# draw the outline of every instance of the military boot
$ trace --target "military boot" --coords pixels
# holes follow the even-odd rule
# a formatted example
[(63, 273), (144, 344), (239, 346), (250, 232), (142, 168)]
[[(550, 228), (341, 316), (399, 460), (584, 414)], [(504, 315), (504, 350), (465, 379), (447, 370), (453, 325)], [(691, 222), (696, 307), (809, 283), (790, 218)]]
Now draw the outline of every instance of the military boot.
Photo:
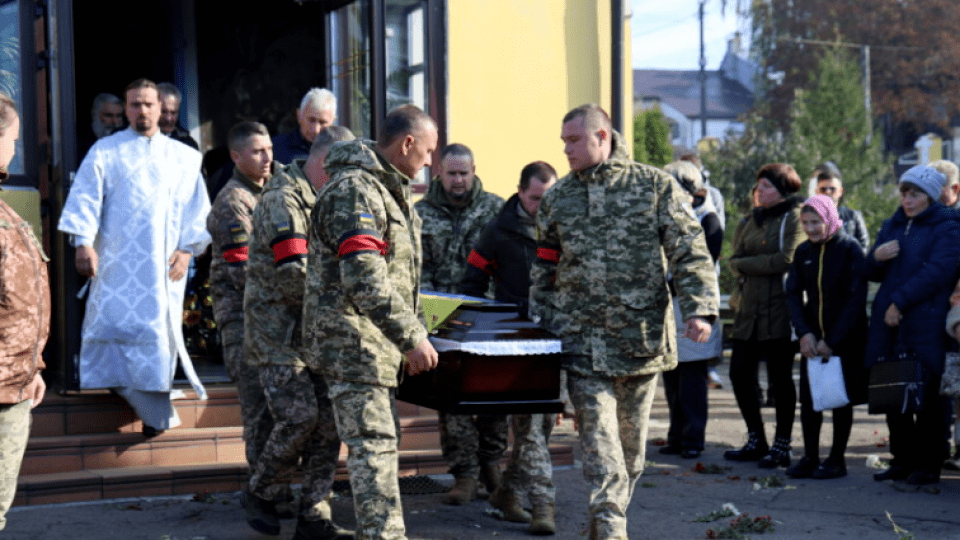
[(313, 521), (307, 520), (300, 516), (297, 522), (295, 532), (291, 540), (354, 540), (354, 531), (340, 530), (332, 521), (324, 519)]
[(533, 505), (532, 512), (532, 517), (528, 531), (531, 535), (554, 535), (556, 530), (555, 521), (555, 507), (554, 503), (539, 503)]
[(488, 494), (493, 494), (499, 487), (501, 483), (501, 470), (497, 461), (493, 461), (489, 462), (481, 462), (479, 478), (485, 487)]
[(523, 508), (520, 498), (517, 493), (513, 490), (501, 485), (501, 487), (491, 494), (489, 498), (490, 504), (502, 512), (504, 521), (520, 523), (529, 523), (532, 515)]
[(244, 491), (242, 495), (242, 501), (246, 516), (246, 520), (252, 529), (265, 535), (276, 536), (280, 534), (280, 522), (273, 502), (261, 498), (251, 493)]
[(477, 480), (470, 478), (456, 478), (454, 486), (451, 489), (445, 496), (443, 500), (444, 504), (453, 505), (464, 505), (476, 498), (477, 484)]

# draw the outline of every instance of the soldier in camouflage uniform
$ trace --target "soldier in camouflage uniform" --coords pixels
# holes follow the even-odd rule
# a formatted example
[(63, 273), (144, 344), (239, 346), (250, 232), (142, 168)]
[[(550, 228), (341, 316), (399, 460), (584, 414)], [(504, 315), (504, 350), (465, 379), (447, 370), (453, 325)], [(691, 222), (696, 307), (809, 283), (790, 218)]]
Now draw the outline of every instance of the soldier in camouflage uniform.
[(277, 535), (280, 527), (276, 509), (270, 502), (282, 498), (286, 478), (301, 460), (304, 476), (299, 515), (293, 540), (350, 538), (332, 523), (329, 499), (335, 475), (341, 442), (337, 434), (326, 382), (322, 374), (311, 369), (303, 358), (301, 325), (310, 213), (315, 203), (316, 193), (329, 179), (322, 163), (334, 142), (355, 139), (349, 130), (339, 126), (330, 126), (321, 131), (311, 148), (306, 160), (296, 160), (284, 167), (265, 184), (263, 194), (253, 214), (253, 227), (245, 293), (245, 352), (248, 359), (259, 365), (260, 379), (274, 424), (252, 473), (245, 502), (248, 508), (256, 507), (247, 518), (254, 530)]
[(597, 105), (584, 105), (569, 112), (563, 119), (562, 138), (572, 171), (544, 196), (537, 216), (538, 254), (531, 275), (530, 315), (562, 339), (571, 398), (576, 409), (585, 477), (591, 488), (588, 516), (590, 523), (589, 540), (627, 539), (626, 513), (636, 481), (643, 471), (648, 421), (658, 373), (676, 367), (675, 322), (665, 275), (670, 268), (686, 326), (684, 335), (697, 342), (705, 342), (718, 312), (718, 290), (713, 265), (701, 229), (676, 180), (659, 169), (630, 161), (622, 137), (612, 130), (608, 115)]
[[(485, 229), (478, 243), (470, 254), (462, 286), (464, 294), (483, 295), (492, 279), (495, 284), (495, 297), (497, 301), (517, 304), (521, 313), (526, 314), (528, 305), (531, 265), (537, 254), (535, 216), (544, 193), (554, 185), (558, 176), (553, 167), (541, 160), (525, 166), (521, 172), (518, 193), (508, 199), (500, 213)], [(555, 498), (555, 488), (552, 479), (552, 464), (547, 443), (557, 416), (552, 414), (515, 414), (510, 417), (514, 443), (509, 462), (498, 488), (490, 496), (490, 504), (502, 511), (504, 520), (530, 523), (529, 531), (534, 534), (551, 534), (555, 532), (553, 513)], [(521, 502), (524, 491), (528, 494), (533, 509), (532, 514), (524, 509)]]
[[(460, 284), (465, 272), (469, 255), (487, 224), (497, 216), (504, 202), (499, 196), (484, 191), (480, 180), (475, 174), (474, 158), (470, 149), (463, 144), (451, 144), (442, 149), (440, 175), (432, 181), (427, 195), (414, 206), (423, 221), (422, 239), (423, 251), (423, 265), (421, 283), (422, 289), (448, 293), (461, 293)], [(442, 453), (456, 482), (444, 499), (446, 504), (462, 505), (475, 498), (478, 478), (482, 478), (488, 491), (492, 493), (496, 488), (500, 478), (499, 463), (507, 447), (507, 416), (472, 415), (458, 415), (439, 412)]]
[(235, 166), (232, 178), (217, 195), (207, 219), (207, 228), (213, 239), (210, 279), (216, 325), (220, 329), (225, 365), (237, 389), (244, 429), (247, 462), (251, 472), (273, 426), (260, 383), (257, 366), (244, 357), (243, 344), (244, 324), (243, 301), (249, 240), (252, 229), (252, 216), (264, 183), (272, 172), (272, 144), (266, 127), (256, 122), (241, 122), (232, 127), (228, 134), (228, 144)]
[(306, 365), (326, 376), (340, 439), (348, 446), (348, 466), (357, 520), (356, 539), (406, 539), (398, 483), (398, 436), (393, 411), (393, 395), (401, 369), (412, 375), (437, 367), (438, 355), (428, 340), (419, 292), (420, 274), (420, 219), (412, 207), (410, 181), (430, 162), (437, 143), (437, 131), (434, 121), (416, 106), (406, 105), (387, 114), (377, 142), (358, 140), (334, 145), (324, 163), (332, 179), (319, 193), (311, 218), (303, 317)]
[[(0, 200), (0, 273), (0, 288), (3, 292), (3, 301), (0, 305), (0, 435), (0, 530), (5, 529), (7, 512), (14, 500), (21, 463), (28, 443), (31, 420), (31, 410), (40, 404), (45, 395), (46, 386), (41, 374), (45, 366), (41, 354), (49, 336), (51, 304), (47, 264), (48, 260), (29, 222), (25, 221), (6, 203)], [(0, 182), (9, 179), (8, 166), (14, 156), (15, 142), (19, 136), (20, 121), (12, 99), (0, 92)]]

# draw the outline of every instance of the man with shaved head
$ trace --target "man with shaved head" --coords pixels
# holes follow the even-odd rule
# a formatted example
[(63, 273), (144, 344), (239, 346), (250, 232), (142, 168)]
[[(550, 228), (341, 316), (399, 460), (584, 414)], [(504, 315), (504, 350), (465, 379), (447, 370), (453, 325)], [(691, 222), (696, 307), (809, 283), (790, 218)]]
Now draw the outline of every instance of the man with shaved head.
[(263, 393), (274, 422), (255, 465), (244, 498), (248, 524), (263, 534), (278, 534), (280, 523), (275, 501), (282, 499), (288, 483), (280, 481), (301, 463), (303, 479), (295, 538), (324, 538), (331, 540), (348, 536), (333, 524), (329, 501), (341, 445), (337, 432), (325, 379), (313, 363), (306, 363), (302, 349), (302, 311), (308, 247), (307, 240), (311, 212), (319, 191), (329, 179), (323, 163), (333, 143), (354, 140), (353, 134), (342, 126), (328, 126), (317, 136), (306, 160), (296, 160), (278, 171), (264, 186), (264, 192), (253, 213), (252, 233), (244, 296), (244, 352), (258, 371)]
[(570, 394), (576, 411), (586, 479), (591, 489), (588, 508), (590, 540), (627, 539), (626, 514), (636, 481), (643, 472), (648, 421), (658, 374), (677, 366), (674, 315), (665, 273), (668, 262), (685, 324), (685, 336), (702, 343), (710, 336), (710, 324), (718, 315), (718, 293), (713, 264), (701, 228), (676, 180), (663, 170), (631, 161), (623, 137), (612, 129), (609, 117), (598, 105), (590, 104), (574, 108), (563, 118), (561, 138), (571, 171), (542, 198), (537, 217), (538, 254), (531, 271), (530, 316), (562, 339)]
[(427, 337), (426, 323), (420, 298), (420, 219), (412, 205), (410, 183), (430, 163), (438, 139), (436, 123), (425, 113), (411, 104), (389, 112), (376, 141), (356, 140), (333, 145), (324, 163), (331, 180), (319, 193), (311, 215), (303, 314), (305, 363), (325, 377), (340, 439), (349, 449), (347, 461), (356, 515), (356, 537), (362, 539), (406, 539), (398, 483), (398, 437), (393, 398), (401, 369), (413, 375), (435, 368), (439, 357)]

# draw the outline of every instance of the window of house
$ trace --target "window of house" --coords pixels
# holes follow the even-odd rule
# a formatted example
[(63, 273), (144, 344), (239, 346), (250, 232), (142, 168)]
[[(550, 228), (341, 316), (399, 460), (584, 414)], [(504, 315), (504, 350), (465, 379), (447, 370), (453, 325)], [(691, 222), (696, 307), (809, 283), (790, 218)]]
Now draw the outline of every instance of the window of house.
[(331, 12), (329, 17), (330, 71), (329, 79), (331, 88), (338, 100), (338, 113), (339, 123), (352, 130), (356, 136), (371, 139), (375, 138), (371, 132), (372, 96), (369, 15), (369, 6), (367, 1), (358, 1)]
[(412, 103), (424, 110), (428, 110), (426, 80), (426, 2), (421, 0), (386, 0), (385, 21), (387, 101), (387, 111), (404, 104)]
[[(405, 104), (414, 104), (426, 111), (430, 110), (427, 103), (426, 10), (426, 0), (385, 0), (385, 10), (386, 110), (388, 111)], [(425, 169), (413, 179), (419, 183), (429, 182), (429, 172)]]

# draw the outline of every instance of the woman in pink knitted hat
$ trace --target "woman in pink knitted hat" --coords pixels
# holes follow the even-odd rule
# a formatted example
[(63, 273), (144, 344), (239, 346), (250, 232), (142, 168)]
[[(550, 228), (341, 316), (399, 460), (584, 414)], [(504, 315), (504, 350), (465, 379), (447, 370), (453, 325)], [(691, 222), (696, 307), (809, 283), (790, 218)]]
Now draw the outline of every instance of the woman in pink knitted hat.
[[(866, 374), (863, 364), (863, 350), (867, 330), (866, 309), (866, 258), (859, 243), (844, 232), (833, 199), (824, 195), (816, 195), (805, 202), (801, 210), (801, 226), (809, 239), (799, 245), (789, 272), (786, 286), (787, 302), (793, 326), (800, 341), (801, 353), (805, 358), (801, 363), (800, 393), (801, 421), (804, 443), (804, 457), (785, 472), (790, 477), (822, 479), (839, 478), (847, 474), (844, 456), (853, 421), (853, 405), (866, 402)], [(847, 405), (832, 409), (833, 444), (827, 458), (821, 463), (819, 456), (819, 438), (824, 412), (814, 410), (806, 359), (840, 357), (847, 396), (850, 401)]]

